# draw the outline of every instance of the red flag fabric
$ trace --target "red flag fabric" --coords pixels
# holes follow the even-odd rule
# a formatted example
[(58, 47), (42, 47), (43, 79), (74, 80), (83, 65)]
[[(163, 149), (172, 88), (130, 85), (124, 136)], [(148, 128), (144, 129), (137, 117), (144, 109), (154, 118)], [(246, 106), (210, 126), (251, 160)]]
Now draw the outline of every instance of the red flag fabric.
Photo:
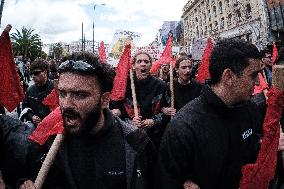
[(170, 64), (170, 63), (172, 60), (172, 38), (173, 37), (169, 36), (164, 50), (160, 58), (156, 61), (152, 63), (152, 68), (151, 66), (150, 72), (152, 75), (156, 75), (158, 72), (158, 71), (162, 64)]
[(123, 100), (125, 97), (126, 88), (127, 82), (128, 72), (130, 68), (131, 52), (131, 45), (126, 45), (123, 53), (119, 61), (116, 71), (116, 75), (114, 79), (114, 82), (113, 87), (111, 93), (111, 100), (116, 101)]
[(205, 83), (205, 82), (206, 79), (210, 79), (209, 66), (209, 62), (213, 45), (211, 38), (209, 37), (207, 41), (206, 47), (202, 56), (202, 58), (200, 66), (198, 70), (198, 73), (195, 79), (201, 83)]
[(167, 41), (166, 46), (159, 60), (164, 64), (167, 63), (165, 64), (170, 64), (170, 63), (172, 60), (172, 36), (169, 36)]
[(106, 54), (105, 50), (104, 43), (105, 42), (101, 41), (99, 49), (99, 56), (103, 63), (106, 63)]
[(271, 61), (272, 65), (274, 65), (278, 56), (278, 52), (275, 42), (273, 42), (273, 46), (272, 57)]
[(50, 108), (51, 111), (55, 110), (59, 105), (59, 101), (58, 94), (56, 90), (57, 89), (53, 89), (49, 95), (43, 99), (42, 103)]
[(162, 64), (163, 63), (159, 60), (158, 60), (154, 62), (153, 62), (150, 70), (150, 74), (155, 75), (159, 74), (158, 73), (158, 69), (159, 70)]
[(272, 87), (268, 92), (267, 109), (265, 119), (263, 124), (263, 128), (264, 136), (262, 141), (260, 150), (255, 164), (249, 164), (242, 167), (242, 177), (240, 183), (240, 189), (267, 189), (270, 181), (273, 179), (276, 167), (277, 157), (277, 153), (279, 141), (280, 131), (280, 121), (284, 99), (284, 93), (277, 89)]
[(260, 73), (258, 73), (259, 81), (260, 84), (259, 85), (254, 87), (254, 91), (253, 95), (255, 95), (263, 92), (264, 89), (268, 89), (268, 85), (265, 80), (262, 74)]
[(51, 135), (63, 134), (64, 130), (62, 116), (60, 107), (58, 107), (53, 111), (39, 123), (37, 127), (29, 137), (29, 139), (41, 145), (45, 144), (45, 143)]
[(1, 72), (0, 77), (0, 105), (4, 106), (10, 112), (14, 110), (17, 106), (24, 98), (24, 94), (22, 86), (13, 57), (13, 54), (9, 34), (7, 31), (3, 31), (0, 37), (0, 68)]

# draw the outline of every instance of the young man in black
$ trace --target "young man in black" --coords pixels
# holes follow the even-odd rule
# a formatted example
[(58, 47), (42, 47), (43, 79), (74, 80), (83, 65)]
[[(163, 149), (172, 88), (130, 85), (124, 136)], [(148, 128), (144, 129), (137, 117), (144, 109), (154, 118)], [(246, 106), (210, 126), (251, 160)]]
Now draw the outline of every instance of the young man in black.
[[(186, 57), (182, 57), (178, 59), (177, 60), (175, 66), (176, 71), (178, 76), (178, 78), (174, 80), (173, 87), (174, 85), (174, 108), (168, 107), (162, 109), (163, 113), (170, 116), (174, 116), (176, 112), (180, 110), (186, 104), (200, 95), (202, 87), (202, 85), (200, 84), (191, 77), (192, 75), (192, 71), (193, 65), (192, 60)], [(170, 103), (170, 98), (171, 100), (170, 91), (170, 87), (168, 87), (166, 98), (168, 102), (169, 105)]]
[[(61, 108), (65, 135), (65, 139), (62, 144), (56, 159), (44, 184), (44, 188), (64, 188), (77, 189), (98, 188), (107, 189), (118, 188), (133, 189), (137, 188), (141, 189), (152, 188), (153, 179), (152, 170), (155, 156), (155, 152), (152, 144), (145, 132), (123, 122), (118, 118), (113, 116), (108, 107), (113, 82), (114, 72), (108, 64), (102, 64), (99, 58), (90, 53), (83, 52), (73, 54), (64, 61), (59, 67), (59, 81), (58, 85), (59, 99), (59, 103)], [(34, 188), (32, 181), (27, 181), (21, 185), (21, 189)]]
[(166, 83), (161, 80), (150, 75), (150, 70), (152, 63), (152, 58), (148, 53), (140, 52), (134, 55), (132, 64), (135, 72), (134, 80), (137, 100), (139, 112), (139, 116), (135, 117), (134, 114), (134, 109), (131, 89), (130, 80), (128, 80), (126, 91), (125, 100), (121, 101), (112, 102), (112, 109), (119, 110), (117, 115), (119, 115), (123, 120), (132, 122), (136, 127), (144, 129), (147, 133), (156, 146), (158, 147), (163, 133), (167, 123), (166, 121), (166, 117), (161, 111), (161, 109), (164, 105), (165, 101)]
[(164, 189), (167, 188), (171, 189), (182, 188), (185, 181), (190, 181), (191, 188), (214, 189), (238, 189), (241, 176), (241, 167), (246, 164), (254, 162), (257, 155), (259, 143), (259, 133), (262, 126), (258, 117), (256, 106), (249, 101), (253, 92), (254, 86), (258, 82), (258, 73), (262, 70), (261, 63), (261, 55), (255, 46), (244, 41), (228, 39), (217, 43), (213, 50), (211, 55), (209, 69), (212, 83), (211, 87), (205, 86), (202, 91), (201, 95), (183, 107), (171, 121), (165, 133), (161, 144), (158, 165), (158, 188)]
[(49, 72), (49, 68), (48, 63), (44, 60), (36, 60), (31, 63), (31, 64), (30, 68), (34, 83), (34, 84), (30, 86), (27, 90), (25, 94), (25, 98), (22, 105), (23, 110), (20, 116), (21, 120), (32, 121), (33, 125), (38, 125), (41, 121), (43, 119), (51, 112), (49, 107), (43, 104), (42, 102), (46, 96), (48, 96), (54, 87), (53, 83), (48, 77)]

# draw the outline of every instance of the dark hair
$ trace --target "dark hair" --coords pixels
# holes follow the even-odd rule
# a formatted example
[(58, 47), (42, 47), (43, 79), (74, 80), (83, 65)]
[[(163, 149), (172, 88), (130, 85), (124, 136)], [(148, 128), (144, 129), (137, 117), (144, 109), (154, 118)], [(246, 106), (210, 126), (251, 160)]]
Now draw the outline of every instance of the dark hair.
[(40, 71), (45, 71), (49, 72), (49, 66), (47, 62), (45, 60), (41, 59), (37, 59), (35, 60), (30, 64), (30, 68), (31, 72), (37, 69), (42, 70)]
[(99, 57), (89, 52), (75, 52), (70, 55), (63, 58), (62, 62), (69, 60), (76, 61), (82, 61), (87, 63), (93, 67), (95, 71), (95, 72), (91, 74), (89, 73), (78, 72), (78, 71), (71, 69), (73, 68), (61, 70), (59, 68), (59, 74), (67, 72), (70, 72), (75, 73), (81, 75), (90, 75), (95, 76), (98, 80), (101, 86), (102, 91), (105, 92), (109, 92), (112, 90), (114, 77), (115, 75), (114, 69), (108, 64), (102, 63), (102, 62)]
[(177, 70), (179, 67), (181, 62), (185, 60), (187, 60), (191, 62), (193, 61), (188, 57), (186, 56), (182, 56), (176, 60), (175, 67)]
[(249, 66), (249, 60), (250, 58), (255, 59), (260, 59), (261, 55), (259, 51), (256, 46), (250, 43), (240, 39), (224, 39), (217, 42), (212, 51), (210, 59), (209, 67), (209, 71), (211, 76), (211, 80), (212, 84), (216, 84), (216, 83), (220, 82), (223, 72), (226, 69), (230, 69), (234, 73), (238, 75), (239, 76), (241, 76), (242, 72), (245, 68)]
[(266, 48), (260, 51), (261, 55), (262, 58), (266, 57), (266, 54), (272, 54), (270, 49)]
[(152, 64), (152, 57), (150, 56), (151, 55), (144, 51), (140, 51), (138, 52), (133, 56), (132, 63), (133, 64), (136, 62), (137, 56), (142, 54), (147, 55), (149, 59), (151, 64)]

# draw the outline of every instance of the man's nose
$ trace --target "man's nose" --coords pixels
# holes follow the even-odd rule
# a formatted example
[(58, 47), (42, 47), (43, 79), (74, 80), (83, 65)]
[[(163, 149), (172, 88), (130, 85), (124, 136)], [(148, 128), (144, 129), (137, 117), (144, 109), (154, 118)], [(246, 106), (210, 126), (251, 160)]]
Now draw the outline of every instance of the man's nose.
[(67, 96), (61, 97), (59, 99), (59, 103), (62, 109), (63, 108), (70, 108), (74, 106), (74, 102), (73, 97), (69, 94), (65, 95)]

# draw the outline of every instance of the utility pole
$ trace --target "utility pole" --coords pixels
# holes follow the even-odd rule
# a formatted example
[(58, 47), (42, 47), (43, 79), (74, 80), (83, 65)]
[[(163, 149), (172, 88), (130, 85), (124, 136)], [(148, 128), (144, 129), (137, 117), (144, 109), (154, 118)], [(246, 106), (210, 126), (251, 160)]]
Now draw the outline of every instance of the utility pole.
[(84, 51), (84, 36), (83, 31), (84, 33), (83, 28), (83, 22), (82, 24), (82, 51)]
[[(93, 54), (94, 52), (94, 16), (93, 18), (93, 33), (92, 46)], [(102, 5), (103, 6), (107, 4), (95, 4), (94, 7), (94, 13), (95, 15), (96, 6), (98, 5)]]
[(3, 11), (4, 5), (5, 0), (1, 0), (0, 9), (0, 28), (1, 26), (2, 15)]

